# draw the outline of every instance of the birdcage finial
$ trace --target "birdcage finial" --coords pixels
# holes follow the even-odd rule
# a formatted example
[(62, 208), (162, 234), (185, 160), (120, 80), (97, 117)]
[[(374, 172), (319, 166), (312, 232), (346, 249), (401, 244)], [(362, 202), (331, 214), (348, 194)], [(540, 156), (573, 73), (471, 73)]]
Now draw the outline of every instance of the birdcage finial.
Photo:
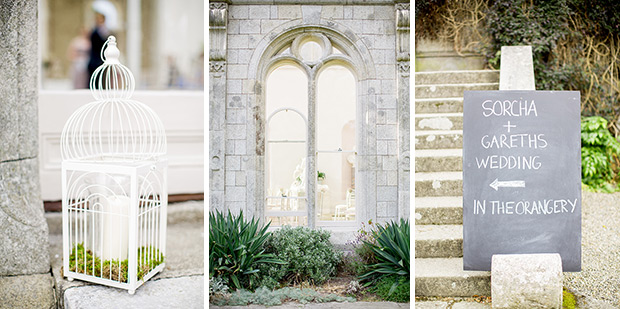
[(104, 43), (103, 47), (101, 51), (101, 58), (105, 63), (110, 64), (120, 64), (120, 60), (119, 59), (120, 55), (120, 51), (117, 47), (116, 38), (113, 36), (109, 36), (105, 43)]
[(92, 95), (98, 100), (103, 100), (126, 99), (130, 98), (135, 88), (135, 81), (133, 75), (129, 69), (120, 63), (120, 51), (117, 46), (116, 39), (114, 36), (109, 36), (102, 48), (100, 55), (104, 63), (95, 70), (90, 80), (90, 87)]

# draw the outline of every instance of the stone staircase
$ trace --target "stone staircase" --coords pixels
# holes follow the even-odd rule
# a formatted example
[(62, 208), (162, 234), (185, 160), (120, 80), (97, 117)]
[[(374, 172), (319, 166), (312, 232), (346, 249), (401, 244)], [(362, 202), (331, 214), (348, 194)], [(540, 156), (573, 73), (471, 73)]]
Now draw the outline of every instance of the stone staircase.
[(454, 71), (422, 72), (416, 73), (415, 80), (415, 149), (415, 240), (415, 274), (416, 296), (456, 296), (490, 295), (490, 272), (472, 271), (463, 271), (462, 249), (463, 239), (462, 210), (462, 194), (463, 90), (497, 90), (499, 86), (499, 71), (478, 70), (476, 71)]

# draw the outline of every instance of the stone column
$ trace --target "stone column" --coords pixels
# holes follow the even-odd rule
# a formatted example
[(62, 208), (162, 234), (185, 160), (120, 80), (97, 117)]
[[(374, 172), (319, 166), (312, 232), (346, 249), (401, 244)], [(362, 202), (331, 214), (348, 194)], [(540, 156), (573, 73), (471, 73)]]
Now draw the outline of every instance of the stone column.
[(397, 72), (397, 87), (399, 138), (399, 153), (398, 172), (399, 176), (398, 187), (398, 214), (399, 218), (409, 218), (410, 210), (410, 94), (410, 33), (410, 3), (396, 3), (396, 48)]
[(50, 269), (48, 246), (48, 227), (44, 217), (44, 211), (41, 197), (38, 170), (38, 101), (37, 14), (37, 1), (1, 0), (0, 5), (0, 99), (0, 276), (48, 273)]
[(141, 61), (142, 49), (141, 51), (142, 43), (141, 45), (143, 35), (141, 25), (141, 0), (129, 0), (127, 3), (127, 57), (127, 63), (138, 84), (142, 82), (141, 78), (142, 68)]
[(227, 39), (226, 34), (228, 5), (223, 2), (211, 2), (209, 9), (209, 33), (210, 37), (209, 48), (209, 113), (210, 117), (209, 128), (209, 171), (210, 211), (218, 209), (224, 212), (225, 208), (225, 197), (224, 193), (225, 185), (225, 152), (226, 122), (225, 118), (226, 108), (226, 45)]
[(21, 0), (0, 0), (0, 246), (0, 307), (13, 308), (23, 307), (42, 308), (51, 308), (56, 306), (50, 266), (48, 238), (48, 228), (45, 218), (40, 192), (38, 161), (38, 94), (37, 1)]

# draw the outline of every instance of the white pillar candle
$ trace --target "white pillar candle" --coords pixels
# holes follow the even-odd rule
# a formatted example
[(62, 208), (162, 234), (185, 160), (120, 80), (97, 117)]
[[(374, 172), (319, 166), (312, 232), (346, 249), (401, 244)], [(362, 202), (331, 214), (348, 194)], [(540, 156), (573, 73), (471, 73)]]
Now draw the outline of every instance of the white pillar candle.
[(126, 196), (113, 196), (102, 199), (102, 211), (104, 212), (102, 216), (103, 248), (101, 257), (103, 261), (108, 260), (123, 260), (128, 258), (128, 240), (129, 220), (128, 220), (130, 205), (130, 198)]

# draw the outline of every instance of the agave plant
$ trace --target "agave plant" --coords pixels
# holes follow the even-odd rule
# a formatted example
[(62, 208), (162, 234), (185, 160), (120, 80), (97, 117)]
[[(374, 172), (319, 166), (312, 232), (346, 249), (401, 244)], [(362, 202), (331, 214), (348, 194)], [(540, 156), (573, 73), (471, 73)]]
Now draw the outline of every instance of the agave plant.
[(258, 266), (262, 263), (270, 263), (283, 264), (274, 255), (265, 253), (264, 244), (269, 235), (267, 230), (269, 223), (260, 229), (258, 220), (252, 218), (249, 222), (245, 222), (242, 211), (239, 215), (232, 215), (229, 210), (228, 215), (224, 216), (221, 211), (211, 212), (209, 216), (210, 223), (209, 236), (209, 259), (210, 275), (220, 277), (236, 289), (254, 287), (259, 278), (258, 274), (259, 270)]
[[(377, 262), (367, 266), (367, 272), (360, 276), (360, 281), (366, 281), (365, 286), (368, 286), (384, 276), (397, 275), (410, 277), (410, 235), (409, 220), (400, 219), (400, 223), (391, 222), (383, 226), (379, 225), (376, 229), (371, 232), (375, 242), (364, 240), (364, 244), (372, 249), (375, 255)], [(398, 279), (390, 289), (388, 295), (391, 295), (398, 286)]]

